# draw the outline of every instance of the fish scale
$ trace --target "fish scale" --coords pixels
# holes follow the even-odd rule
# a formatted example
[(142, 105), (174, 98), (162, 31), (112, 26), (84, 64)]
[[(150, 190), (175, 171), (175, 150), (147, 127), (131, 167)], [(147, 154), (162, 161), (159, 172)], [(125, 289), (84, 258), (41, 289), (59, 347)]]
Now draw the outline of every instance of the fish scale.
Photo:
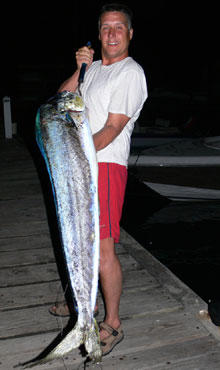
[(64, 256), (74, 300), (76, 301), (78, 310), (78, 318), (74, 327), (58, 345), (45, 357), (41, 358), (41, 355), (34, 359), (25, 363), (26, 367), (31, 367), (63, 356), (83, 343), (91, 359), (95, 362), (101, 362), (101, 351), (97, 325), (93, 315), (97, 295), (99, 267), (99, 216), (98, 193), (98, 169), (95, 150), (89, 123), (86, 117), (83, 99), (76, 94), (65, 91), (58, 94), (39, 108), (36, 121), (36, 139), (46, 163), (52, 186), (57, 215), (58, 223)]

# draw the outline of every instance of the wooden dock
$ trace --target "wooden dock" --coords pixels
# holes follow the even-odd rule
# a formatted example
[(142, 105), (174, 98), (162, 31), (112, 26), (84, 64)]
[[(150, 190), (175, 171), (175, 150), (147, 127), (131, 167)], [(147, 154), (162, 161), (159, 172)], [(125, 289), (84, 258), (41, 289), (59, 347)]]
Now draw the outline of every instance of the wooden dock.
[[(34, 162), (29, 152), (22, 143), (15, 139), (9, 140), (1, 139), (0, 144), (0, 294), (0, 370), (13, 369), (15, 365), (33, 358), (49, 345), (67, 323), (69, 319), (59, 320), (48, 313), (48, 309), (55, 301), (63, 298), (62, 289), (55, 259), (45, 203), (49, 196), (43, 193)], [(199, 316), (199, 311), (208, 307), (202, 300), (122, 229), (120, 244), (116, 247), (123, 268), (124, 280), (120, 311), (125, 338), (114, 350), (111, 354), (102, 359), (102, 368), (106, 370), (114, 369), (119, 370), (203, 370), (220, 370), (220, 330), (208, 320), (202, 320)], [(35, 367), (36, 369), (71, 370), (78, 369), (83, 359), (78, 348), (62, 360), (57, 360), (49, 364)], [(102, 301), (100, 297), (98, 322), (102, 320), (104, 311)]]

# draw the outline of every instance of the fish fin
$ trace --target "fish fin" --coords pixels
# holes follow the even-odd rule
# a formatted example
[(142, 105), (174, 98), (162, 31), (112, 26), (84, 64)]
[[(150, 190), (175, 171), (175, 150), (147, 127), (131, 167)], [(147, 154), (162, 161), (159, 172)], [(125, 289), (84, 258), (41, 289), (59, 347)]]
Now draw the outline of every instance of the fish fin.
[(22, 366), (24, 368), (22, 369), (30, 368), (34, 367), (38, 365), (41, 365), (54, 360), (55, 359), (61, 358), (68, 353), (77, 348), (83, 343), (84, 337), (84, 333), (82, 329), (78, 324), (78, 322), (77, 322), (73, 329), (66, 335), (58, 345), (54, 348), (44, 357), (40, 355), (33, 359), (24, 363), (19, 364), (18, 366)]
[(99, 330), (98, 325), (95, 319), (93, 319), (93, 323), (90, 327), (86, 332), (85, 334), (84, 341), (85, 348), (88, 353), (89, 358), (95, 363), (99, 363), (101, 362), (102, 354), (100, 344)]

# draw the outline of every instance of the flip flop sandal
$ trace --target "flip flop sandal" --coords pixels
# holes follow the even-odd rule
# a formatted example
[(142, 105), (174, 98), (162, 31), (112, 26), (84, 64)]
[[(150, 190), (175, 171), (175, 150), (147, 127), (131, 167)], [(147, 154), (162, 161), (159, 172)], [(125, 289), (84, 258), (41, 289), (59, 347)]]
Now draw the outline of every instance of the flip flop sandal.
[(124, 334), (120, 326), (117, 330), (113, 328), (104, 322), (100, 322), (99, 325), (100, 330), (102, 329), (108, 332), (109, 334), (109, 336), (103, 339), (102, 339), (100, 343), (102, 352), (102, 356), (104, 356), (108, 354), (112, 351), (114, 347), (122, 341), (124, 337)]
[[(60, 303), (54, 306), (49, 309), (49, 313), (55, 316), (60, 317), (70, 317), (70, 312), (68, 307), (66, 303), (67, 302), (62, 302), (64, 303)], [(98, 316), (99, 312), (98, 308), (94, 313), (94, 317)], [(77, 312), (77, 309), (76, 310)]]

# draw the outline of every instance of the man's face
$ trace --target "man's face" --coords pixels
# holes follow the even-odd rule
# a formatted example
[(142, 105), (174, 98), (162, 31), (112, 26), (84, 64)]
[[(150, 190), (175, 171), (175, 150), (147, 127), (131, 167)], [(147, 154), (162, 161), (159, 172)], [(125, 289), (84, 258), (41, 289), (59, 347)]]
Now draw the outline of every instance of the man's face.
[(102, 46), (102, 54), (103, 64), (111, 64), (119, 61), (123, 59), (128, 56), (128, 49), (130, 41), (133, 35), (133, 29), (129, 30), (126, 17), (124, 13), (116, 11), (111, 12), (107, 12), (102, 15), (99, 36)]

